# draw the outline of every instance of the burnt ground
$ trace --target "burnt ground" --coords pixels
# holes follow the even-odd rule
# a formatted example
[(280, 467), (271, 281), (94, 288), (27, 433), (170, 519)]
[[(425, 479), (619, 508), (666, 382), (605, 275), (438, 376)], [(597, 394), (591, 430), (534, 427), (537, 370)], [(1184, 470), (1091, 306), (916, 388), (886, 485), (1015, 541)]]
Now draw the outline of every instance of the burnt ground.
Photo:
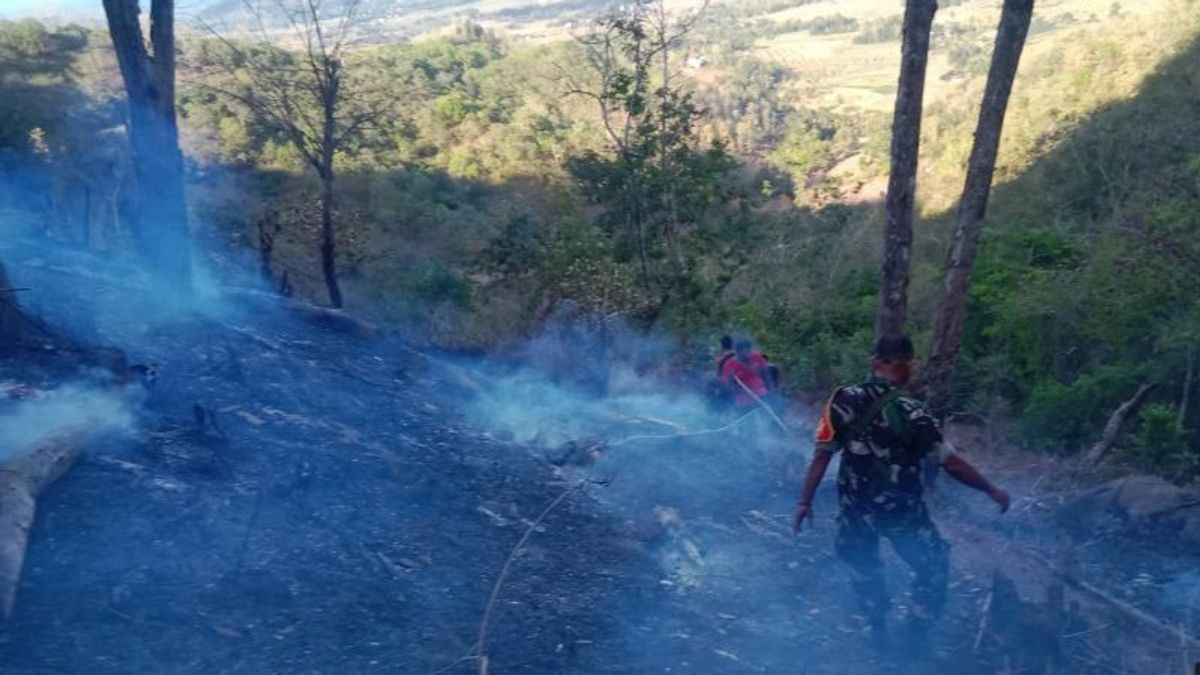
[[(292, 334), (281, 319), (266, 337), (214, 324), (201, 331), (193, 324), (174, 340), (168, 327), (158, 336), (162, 343), (187, 347), (141, 354), (160, 363), (164, 377), (134, 439), (112, 439), (98, 446), (42, 500), (17, 612), (4, 635), (3, 671), (18, 673), (81, 672), (408, 672), (435, 668), (470, 650), (492, 579), (511, 549), (522, 518), (536, 512), (559, 491), (549, 470), (465, 425), (424, 374), (425, 366), (386, 342), (358, 345), (351, 338), (298, 325)], [(497, 641), (532, 638), (561, 641), (568, 624), (588, 633), (604, 630), (604, 605), (615, 580), (598, 577), (530, 606), (519, 630), (500, 622), (494, 632)], [(629, 552), (613, 546), (594, 551), (560, 546), (525, 555), (523, 572), (535, 576), (602, 565), (627, 567)], [(613, 525), (570, 501), (556, 515), (556, 530), (591, 541), (615, 537)], [(191, 408), (197, 402), (213, 412), (230, 442), (194, 423)], [(563, 658), (552, 652), (523, 654), (525, 667), (544, 670), (560, 668)], [(511, 525), (500, 528), (478, 508), (491, 500), (510, 509)], [(522, 582), (514, 578), (512, 592), (520, 598)]]
[[(792, 450), (759, 451), (738, 438), (717, 437), (625, 445), (578, 467), (548, 463), (546, 450), (481, 427), (463, 403), (476, 393), (460, 368), (418, 354), (399, 339), (357, 337), (257, 303), (214, 317), (148, 324), (115, 322), (97, 330), (137, 358), (160, 363), (162, 377), (142, 409), (133, 435), (103, 439), (41, 499), (15, 614), (0, 633), (0, 671), (16, 675), (71, 673), (391, 673), (476, 672), (470, 656), (494, 582), (518, 540), (550, 502), (569, 492), (534, 530), (500, 590), (486, 648), (491, 673), (644, 673), (1045, 672), (1023, 645), (1037, 620), (1011, 619), (1026, 632), (986, 624), (993, 571), (1000, 569), (1032, 596), (1043, 595), (1055, 576), (1021, 551), (1052, 541), (1036, 479), (1019, 461), (995, 462), (1018, 498), (1013, 517), (997, 518), (982, 498), (950, 485), (935, 496), (935, 515), (954, 546), (955, 573), (948, 610), (934, 638), (940, 655), (914, 662), (901, 650), (874, 652), (858, 633), (845, 573), (831, 555), (833, 488), (820, 490), (815, 531), (793, 539), (787, 529), (800, 459)], [(1189, 659), (1179, 643), (1082, 596), (1073, 597), (1073, 616), (1053, 627), (1062, 653), (1054, 672), (1175, 672)], [(1153, 586), (1195, 566), (1186, 551), (1141, 555), (1141, 543), (1109, 541), (1097, 582), (1129, 598), (1128, 585), (1149, 567)], [(1183, 615), (1135, 589), (1131, 598), (1186, 628)], [(37, 379), (26, 363), (7, 363), (0, 377)], [(217, 427), (195, 420), (195, 403), (217, 420)], [(611, 482), (572, 488), (587, 476)], [(892, 581), (903, 589), (903, 571), (895, 569)]]

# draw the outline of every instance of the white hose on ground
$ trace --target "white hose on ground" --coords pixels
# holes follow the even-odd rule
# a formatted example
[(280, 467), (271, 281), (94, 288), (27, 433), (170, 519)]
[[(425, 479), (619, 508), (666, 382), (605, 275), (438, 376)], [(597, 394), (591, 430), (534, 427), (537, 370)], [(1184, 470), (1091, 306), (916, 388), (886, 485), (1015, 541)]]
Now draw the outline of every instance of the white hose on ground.
[(789, 429), (770, 406), (759, 396), (738, 378), (737, 375), (733, 375), (734, 381), (760, 406), (768, 412), (768, 413), (785, 434), (791, 433)]

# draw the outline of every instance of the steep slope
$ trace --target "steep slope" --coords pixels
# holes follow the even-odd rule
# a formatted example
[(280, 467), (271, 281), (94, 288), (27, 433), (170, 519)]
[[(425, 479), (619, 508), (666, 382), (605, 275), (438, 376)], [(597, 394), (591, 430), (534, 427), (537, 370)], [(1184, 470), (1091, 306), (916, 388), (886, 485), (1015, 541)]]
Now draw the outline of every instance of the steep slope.
[[(699, 433), (713, 423), (686, 392), (674, 393), (655, 380), (611, 380), (608, 397), (585, 392), (561, 377), (514, 363), (421, 353), (394, 337), (353, 335), (327, 314), (292, 314), (245, 293), (201, 312), (157, 311), (133, 292), (137, 284), (95, 271), (103, 265), (90, 257), (62, 259), (56, 254), (31, 260), (16, 277), (45, 294), (88, 287), (45, 310), (64, 324), (159, 364), (163, 378), (150, 392), (132, 435), (101, 444), (44, 499), (14, 619), (0, 632), (0, 654), (6, 673), (89, 672), (478, 672), (471, 658), (489, 597), (496, 592), (486, 652), (492, 672), (795, 672), (976, 672), (1047, 655), (1008, 641), (1037, 622), (1028, 615), (1001, 613), (1002, 625), (981, 628), (994, 570), (1016, 577), (1025, 594), (1045, 595), (1054, 575), (1021, 556), (1018, 549), (1049, 540), (1038, 484), (1028, 464), (995, 465), (1019, 500), (1008, 531), (973, 493), (947, 488), (936, 501), (937, 517), (955, 547), (955, 578), (947, 617), (937, 632), (938, 658), (913, 662), (904, 650), (877, 653), (865, 648), (841, 566), (828, 552), (835, 506), (831, 487), (821, 489), (816, 530), (794, 541), (786, 529), (800, 460), (796, 442), (757, 444), (743, 430)], [(1078, 608), (1056, 630), (1080, 634), (1060, 646), (1069, 673), (1115, 662), (1132, 672), (1156, 672), (1177, 661), (1178, 634), (1163, 637), (1084, 598), (1072, 598)], [(598, 457), (563, 446), (564, 439), (600, 445)], [(5, 362), (4, 377), (30, 376), (29, 364)], [(907, 582), (898, 567), (890, 580), (901, 590)], [(550, 343), (536, 343), (534, 354), (549, 358)], [(1124, 631), (1128, 642), (1113, 644), (1110, 631)], [(510, 572), (497, 591), (498, 574), (510, 562)]]

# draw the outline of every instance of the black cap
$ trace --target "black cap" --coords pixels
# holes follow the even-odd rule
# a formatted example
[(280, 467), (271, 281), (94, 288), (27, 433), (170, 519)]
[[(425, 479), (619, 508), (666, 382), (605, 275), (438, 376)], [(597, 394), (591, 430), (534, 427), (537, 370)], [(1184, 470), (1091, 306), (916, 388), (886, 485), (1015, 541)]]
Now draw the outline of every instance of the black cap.
[(732, 349), (733, 345), (733, 340), (730, 336), (726, 335), (720, 338), (720, 344), (722, 349)]
[(909, 337), (903, 334), (889, 334), (881, 337), (877, 340), (874, 347), (873, 356), (881, 360), (894, 362), (911, 360), (914, 356), (914, 347)]

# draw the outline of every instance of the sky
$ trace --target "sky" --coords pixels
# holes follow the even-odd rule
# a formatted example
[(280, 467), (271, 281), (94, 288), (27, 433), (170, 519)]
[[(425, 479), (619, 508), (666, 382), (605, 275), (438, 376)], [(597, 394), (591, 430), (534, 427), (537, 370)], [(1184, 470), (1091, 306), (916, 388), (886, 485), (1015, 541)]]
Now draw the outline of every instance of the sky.
[(60, 13), (76, 13), (81, 12), (98, 14), (102, 12), (102, 0), (0, 0), (0, 17), (10, 18), (26, 16), (36, 16)]
[[(58, 15), (93, 15), (100, 18), (103, 14), (102, 0), (0, 0), (0, 19), (9, 19), (33, 16), (36, 17)], [(176, 5), (177, 13), (203, 4), (202, 0), (177, 0)], [(151, 0), (141, 0), (143, 11), (147, 11)]]

